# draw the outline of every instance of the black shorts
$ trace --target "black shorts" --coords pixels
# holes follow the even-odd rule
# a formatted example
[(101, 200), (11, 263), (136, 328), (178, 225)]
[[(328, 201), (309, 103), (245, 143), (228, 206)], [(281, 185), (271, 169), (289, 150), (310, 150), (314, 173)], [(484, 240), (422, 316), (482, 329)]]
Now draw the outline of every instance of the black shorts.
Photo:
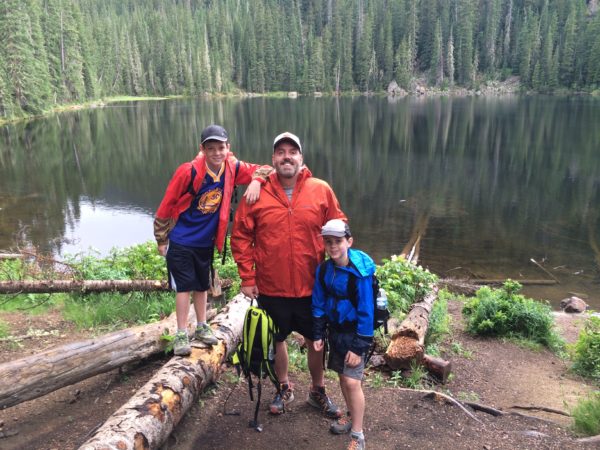
[(166, 258), (170, 287), (177, 292), (185, 292), (196, 291), (198, 292), (207, 291), (209, 287), (209, 277), (212, 258), (214, 250), (213, 248), (193, 248), (170, 242)]
[(297, 298), (281, 297), (274, 297), (263, 295), (259, 295), (257, 300), (259, 305), (266, 310), (273, 320), (279, 331), (275, 335), (276, 342), (283, 342), (292, 331), (296, 331), (309, 340), (313, 340), (312, 298), (310, 296)]

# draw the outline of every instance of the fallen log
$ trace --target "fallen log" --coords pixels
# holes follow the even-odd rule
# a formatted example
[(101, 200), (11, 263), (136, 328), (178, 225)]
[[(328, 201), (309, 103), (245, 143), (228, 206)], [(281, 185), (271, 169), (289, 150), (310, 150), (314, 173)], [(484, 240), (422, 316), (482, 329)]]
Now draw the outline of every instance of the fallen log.
[(409, 240), (403, 249), (400, 255), (404, 257), (407, 261), (416, 265), (418, 261), (420, 249), (420, 243), (422, 238), (425, 234), (428, 225), (429, 217), (429, 213), (422, 213), (417, 220), (410, 237)]
[(84, 450), (101, 450), (156, 449), (165, 441), (174, 428), (194, 402), (202, 390), (218, 376), (221, 365), (233, 351), (241, 335), (244, 315), (250, 303), (241, 293), (227, 305), (226, 310), (218, 315), (211, 325), (221, 343), (207, 349), (193, 348), (190, 357), (174, 357), (126, 403), (109, 418), (80, 448)]
[[(58, 293), (69, 292), (85, 294), (89, 293), (112, 292), (126, 293), (131, 292), (152, 292), (169, 291), (168, 281), (162, 280), (17, 280), (15, 281), (0, 281), (0, 294), (19, 294)], [(232, 280), (221, 280), (221, 287), (225, 289), (229, 288), (232, 284)]]
[[(165, 350), (168, 342), (160, 338), (164, 333), (171, 334), (177, 329), (175, 312), (162, 321), (118, 331), (92, 339), (76, 342), (53, 348), (43, 352), (13, 361), (0, 364), (0, 410), (41, 396), (101, 373), (107, 372), (128, 363), (145, 358), (151, 355)], [(188, 319), (188, 331), (192, 333), (196, 322), (194, 308), (190, 308)], [(207, 312), (208, 317), (214, 317), (215, 309)]]
[(394, 370), (409, 368), (413, 360), (420, 364), (422, 361), (424, 353), (424, 342), (429, 322), (429, 316), (435, 300), (437, 297), (438, 287), (436, 284), (422, 301), (412, 304), (409, 312), (406, 317), (401, 323), (398, 329), (392, 336), (391, 341), (384, 355), (387, 364)]
[[(482, 285), (486, 285), (498, 287), (503, 285), (506, 281), (506, 279), (465, 279), (446, 278), (439, 280), (438, 284), (442, 287), (445, 287), (453, 293), (470, 296), (474, 295), (480, 289)], [(522, 280), (514, 280), (523, 285), (553, 285), (558, 283), (553, 280), (543, 279), (526, 279)]]
[(25, 255), (24, 255), (20, 253), (0, 253), (0, 260), (7, 259), (18, 259), (25, 258)]

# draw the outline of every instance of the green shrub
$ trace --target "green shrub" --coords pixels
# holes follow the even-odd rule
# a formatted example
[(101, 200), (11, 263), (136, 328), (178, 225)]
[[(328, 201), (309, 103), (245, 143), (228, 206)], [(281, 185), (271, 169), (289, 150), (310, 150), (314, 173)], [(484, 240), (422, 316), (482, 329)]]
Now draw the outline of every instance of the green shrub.
[(441, 290), (438, 294), (438, 299), (434, 302), (432, 310), (429, 317), (429, 324), (425, 340), (426, 344), (433, 344), (438, 342), (446, 335), (450, 332), (450, 317), (448, 313), (448, 306), (447, 302), (448, 294), (446, 290)]
[(582, 400), (578, 403), (572, 413), (574, 421), (573, 427), (576, 433), (591, 436), (600, 435), (600, 391), (596, 391), (591, 398)]
[(406, 261), (403, 257), (394, 255), (389, 259), (384, 259), (382, 265), (377, 267), (377, 275), (380, 281), (380, 285), (387, 293), (390, 312), (395, 316), (399, 316), (407, 312), (411, 304), (419, 300), (429, 292), (433, 283), (437, 280), (436, 276), (420, 266), (416, 266)]
[(463, 308), (463, 315), (467, 320), (467, 331), (473, 334), (522, 338), (544, 345), (557, 351), (561, 345), (561, 340), (553, 329), (554, 322), (551, 309), (549, 305), (524, 297), (518, 293), (522, 286), (517, 282), (508, 279), (500, 289), (492, 289), (488, 287), (484, 287), (478, 290), (476, 296), (466, 302)]
[(591, 378), (598, 383), (600, 383), (600, 317), (589, 317), (585, 324), (583, 329), (579, 335), (577, 342), (573, 346), (574, 353), (573, 360), (574, 360), (573, 369), (580, 374)]
[(10, 329), (9, 325), (4, 321), (2, 320), (0, 320), (0, 338), (5, 338), (9, 335)]

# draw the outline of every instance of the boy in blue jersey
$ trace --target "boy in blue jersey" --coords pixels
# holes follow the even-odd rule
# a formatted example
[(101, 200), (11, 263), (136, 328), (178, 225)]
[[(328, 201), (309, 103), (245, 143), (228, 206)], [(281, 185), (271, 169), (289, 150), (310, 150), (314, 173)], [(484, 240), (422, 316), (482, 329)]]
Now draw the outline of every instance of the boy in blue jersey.
[(246, 200), (250, 205), (258, 199), (260, 192), (260, 180), (253, 180), (253, 175), (258, 169), (257, 176), (264, 178), (273, 170), (268, 166), (261, 166), (238, 161), (230, 150), (227, 131), (219, 125), (210, 125), (201, 132), (200, 152), (193, 161), (180, 165), (170, 181), (163, 199), (157, 211), (154, 223), (154, 232), (160, 254), (166, 257), (170, 285), (176, 292), (177, 331), (174, 341), (174, 354), (183, 356), (192, 353), (187, 332), (187, 323), (191, 292), (197, 319), (197, 325), (194, 338), (212, 346), (218, 342), (206, 320), (206, 307), (211, 265), (215, 246), (221, 253), (224, 248), (230, 213), (231, 198), (235, 185), (250, 183), (245, 194)]
[(341, 389), (349, 412), (331, 424), (330, 431), (335, 434), (351, 433), (351, 440), (347, 449), (364, 449), (363, 419), (365, 408), (365, 401), (361, 383), (366, 362), (366, 355), (373, 340), (374, 301), (372, 288), (375, 265), (372, 259), (362, 251), (350, 248), (353, 242), (349, 226), (340, 219), (332, 219), (321, 228), (326, 252), (330, 258), (318, 267), (312, 295), (312, 312), (314, 320), (314, 350), (319, 351), (323, 350), (326, 330), (329, 347), (328, 368), (338, 373)]

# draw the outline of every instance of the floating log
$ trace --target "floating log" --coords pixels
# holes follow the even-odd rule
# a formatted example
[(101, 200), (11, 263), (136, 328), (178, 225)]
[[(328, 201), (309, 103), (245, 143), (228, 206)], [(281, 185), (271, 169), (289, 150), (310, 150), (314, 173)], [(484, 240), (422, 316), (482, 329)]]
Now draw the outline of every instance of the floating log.
[(401, 323), (397, 331), (393, 334), (389, 345), (384, 356), (386, 362), (394, 371), (403, 368), (409, 368), (412, 361), (416, 360), (417, 363), (421, 363), (424, 355), (424, 342), (429, 322), (429, 316), (435, 300), (437, 297), (438, 287), (436, 284), (422, 301), (413, 304), (405, 319)]
[[(167, 342), (161, 339), (161, 335), (172, 333), (177, 329), (176, 316), (174, 312), (168, 318), (158, 322), (117, 331), (100, 337), (59, 346), (34, 355), (6, 363), (0, 364), (0, 409), (8, 407), (45, 395), (58, 389), (75, 383), (101, 373), (107, 372), (128, 363), (145, 358), (151, 355), (165, 350)], [(192, 333), (196, 322), (194, 308), (190, 308), (188, 319), (188, 331)], [(215, 317), (215, 310), (209, 310), (206, 317)]]
[(250, 303), (241, 293), (227, 305), (226, 310), (218, 315), (212, 325), (216, 335), (220, 340), (219, 344), (206, 349), (192, 347), (192, 355), (185, 357), (174, 357), (128, 401), (105, 422), (80, 449), (87, 450), (103, 450), (156, 449), (167, 440), (169, 435), (188, 409), (193, 405), (201, 391), (218, 377), (221, 365), (234, 350), (242, 331), (244, 315)]
[[(474, 295), (479, 288), (483, 285), (496, 286), (502, 286), (506, 281), (506, 279), (464, 279), (444, 278), (438, 282), (440, 286), (443, 286), (450, 290), (451, 292), (469, 296)], [(543, 279), (527, 279), (523, 280), (514, 280), (523, 285), (553, 285), (558, 283), (553, 280)]]
[[(17, 280), (15, 281), (0, 281), (0, 294), (19, 294), (58, 293), (69, 292), (85, 294), (89, 293), (112, 292), (126, 293), (131, 292), (157, 292), (170, 290), (167, 281), (163, 280)], [(232, 280), (221, 280), (221, 286), (224, 290), (228, 288), (232, 285)]]
[(412, 232), (409, 240), (403, 249), (400, 255), (404, 257), (407, 261), (416, 265), (418, 261), (420, 249), (420, 243), (422, 238), (425, 234), (429, 219), (429, 213), (422, 213), (417, 220)]

